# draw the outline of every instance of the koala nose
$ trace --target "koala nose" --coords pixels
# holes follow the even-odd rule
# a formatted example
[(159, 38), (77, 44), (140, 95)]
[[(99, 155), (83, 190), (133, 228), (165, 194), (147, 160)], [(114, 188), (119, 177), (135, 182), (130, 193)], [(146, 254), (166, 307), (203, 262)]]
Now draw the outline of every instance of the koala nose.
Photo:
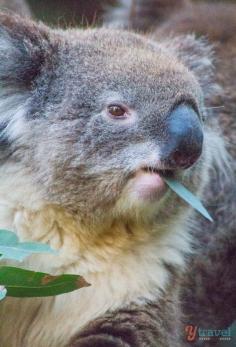
[(190, 106), (184, 105), (180, 105), (175, 108), (169, 116), (167, 122), (167, 140), (162, 149), (162, 154), (161, 158), (165, 165), (170, 169), (175, 169), (180, 168), (185, 169), (190, 167), (197, 161), (200, 156), (202, 151), (203, 139), (203, 133), (201, 124), (199, 118), (197, 114)]

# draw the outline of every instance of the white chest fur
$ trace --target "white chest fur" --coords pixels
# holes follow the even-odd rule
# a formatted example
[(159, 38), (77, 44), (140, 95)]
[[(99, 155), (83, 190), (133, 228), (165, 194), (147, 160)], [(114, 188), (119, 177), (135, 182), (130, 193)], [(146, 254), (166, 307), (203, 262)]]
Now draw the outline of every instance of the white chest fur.
[(37, 240), (50, 243), (52, 247), (60, 249), (59, 255), (41, 255), (31, 257), (21, 266), (54, 274), (61, 273), (74, 273), (83, 275), (92, 286), (71, 293), (52, 298), (22, 299), (7, 299), (1, 305), (0, 346), (5, 347), (43, 347), (66, 346), (69, 339), (91, 320), (103, 314), (107, 311), (126, 306), (131, 302), (142, 303), (148, 300), (155, 300), (168, 280), (168, 274), (162, 262), (168, 262), (183, 267), (184, 263), (181, 250), (188, 248), (188, 241), (183, 228), (176, 224), (164, 232), (159, 230), (146, 231), (138, 229), (135, 236), (128, 234), (120, 223), (113, 225), (113, 229), (103, 237), (103, 240), (98, 240), (91, 245), (87, 236), (85, 237), (83, 231), (78, 232), (78, 225), (72, 220), (70, 216), (57, 209), (50, 207), (34, 212), (22, 208), (7, 210), (2, 206), (0, 213), (1, 219), (1, 227), (13, 228), (22, 239)]

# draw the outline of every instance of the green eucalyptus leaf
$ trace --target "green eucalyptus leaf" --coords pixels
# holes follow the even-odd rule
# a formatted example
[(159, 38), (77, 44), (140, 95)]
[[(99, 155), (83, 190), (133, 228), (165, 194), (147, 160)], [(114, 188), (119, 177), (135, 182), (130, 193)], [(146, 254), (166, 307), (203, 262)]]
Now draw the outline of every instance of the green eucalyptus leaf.
[(212, 222), (214, 221), (200, 200), (184, 186), (179, 182), (176, 180), (171, 178), (163, 177), (163, 178), (169, 187), (178, 195), (195, 209), (207, 219)]
[(0, 251), (1, 257), (0, 259), (13, 259), (19, 261), (21, 261), (25, 259), (25, 258), (33, 253), (56, 253), (56, 251), (52, 250), (49, 245), (36, 242), (19, 242), (19, 240), (16, 234), (10, 231), (4, 230), (0, 230)]
[(4, 286), (0, 286), (0, 302), (2, 300), (6, 297), (7, 291), (5, 287)]
[(6, 288), (7, 292), (7, 296), (16, 297), (41, 297), (52, 296), (70, 292), (89, 285), (81, 276), (77, 275), (64, 274), (64, 275), (53, 276), (45, 273), (31, 271), (14, 267), (2, 266), (0, 268), (0, 284)]

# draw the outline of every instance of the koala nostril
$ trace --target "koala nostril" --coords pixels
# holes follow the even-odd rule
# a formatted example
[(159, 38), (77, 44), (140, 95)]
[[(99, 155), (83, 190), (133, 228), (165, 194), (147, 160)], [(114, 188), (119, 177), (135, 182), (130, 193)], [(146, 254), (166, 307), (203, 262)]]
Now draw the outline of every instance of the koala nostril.
[(173, 159), (175, 166), (184, 169), (186, 169), (193, 165), (198, 159), (201, 153), (196, 153), (189, 155), (188, 153), (184, 153), (177, 150), (173, 153)]

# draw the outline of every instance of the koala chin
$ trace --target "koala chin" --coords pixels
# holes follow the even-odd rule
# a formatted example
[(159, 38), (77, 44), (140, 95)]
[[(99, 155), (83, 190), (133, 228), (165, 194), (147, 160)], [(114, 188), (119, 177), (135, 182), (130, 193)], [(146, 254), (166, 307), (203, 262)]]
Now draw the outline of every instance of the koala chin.
[[(191, 252), (191, 227), (197, 219), (202, 219), (167, 187), (163, 179), (164, 175), (176, 178), (201, 198), (210, 183), (211, 168), (228, 167), (227, 155), (217, 121), (208, 116), (205, 102), (220, 89), (212, 80), (212, 48), (202, 39), (197, 39), (192, 35), (161, 39), (113, 29), (58, 30), (15, 16), (1, 13), (0, 18), (0, 129), (1, 133), (0, 142), (0, 227), (15, 231), (21, 240), (33, 240), (47, 243), (59, 251), (59, 255), (34, 255), (22, 263), (22, 267), (55, 274), (73, 273), (82, 275), (91, 286), (72, 293), (51, 298), (21, 299), (8, 298), (0, 305), (0, 347), (133, 346), (155, 346), (158, 340), (161, 346), (179, 346), (177, 333), (175, 345), (168, 342), (169, 336), (162, 345), (163, 322), (168, 321), (170, 334), (177, 329), (181, 313), (174, 289), (186, 268), (186, 254)], [(110, 331), (124, 321), (128, 323), (127, 330)], [(99, 333), (102, 321), (105, 325)], [(119, 316), (121, 311), (128, 317)], [(146, 318), (149, 325), (144, 329)], [(145, 317), (147, 307), (151, 308)]]

